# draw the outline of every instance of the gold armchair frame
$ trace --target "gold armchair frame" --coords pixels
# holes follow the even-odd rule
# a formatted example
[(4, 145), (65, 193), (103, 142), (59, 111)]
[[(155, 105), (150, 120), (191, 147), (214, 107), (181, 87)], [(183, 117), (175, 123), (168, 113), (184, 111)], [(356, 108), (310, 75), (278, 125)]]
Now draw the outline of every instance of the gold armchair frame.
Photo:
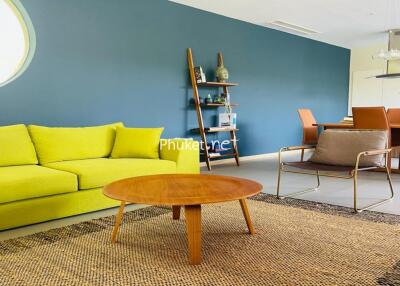
[[(279, 159), (277, 189), (276, 197), (283, 200), (286, 197), (291, 197), (310, 192), (319, 190), (320, 184), (320, 176), (331, 177), (345, 179), (353, 179), (354, 208), (355, 212), (359, 213), (363, 211), (380, 205), (391, 200), (394, 196), (393, 186), (391, 178), (390, 171), (388, 166), (389, 156), (391, 149), (374, 150), (361, 152), (357, 155), (356, 162), (354, 168), (349, 170), (349, 175), (337, 175), (330, 173), (322, 173), (317, 167), (314, 171), (314, 173), (310, 172), (285, 169), (285, 166), (290, 167), (290, 163), (283, 162), (282, 157), (282, 153), (289, 151), (293, 151), (300, 150), (302, 154), (304, 150), (315, 149), (315, 146), (294, 146), (290, 147), (285, 147), (280, 149), (278, 157)], [(362, 157), (367, 156), (372, 156), (374, 155), (385, 155), (384, 167), (389, 184), (391, 195), (390, 197), (373, 204), (364, 207), (359, 209), (357, 206), (358, 174), (360, 171), (364, 171), (381, 168), (383, 167), (359, 167), (359, 164)], [(312, 175), (317, 177), (317, 186), (300, 191), (284, 195), (280, 195), (281, 178), (283, 172), (301, 174)], [(333, 172), (340, 172), (344, 170), (339, 170)], [(301, 169), (301, 167), (296, 166), (295, 168)], [(302, 159), (299, 163), (304, 163)]]

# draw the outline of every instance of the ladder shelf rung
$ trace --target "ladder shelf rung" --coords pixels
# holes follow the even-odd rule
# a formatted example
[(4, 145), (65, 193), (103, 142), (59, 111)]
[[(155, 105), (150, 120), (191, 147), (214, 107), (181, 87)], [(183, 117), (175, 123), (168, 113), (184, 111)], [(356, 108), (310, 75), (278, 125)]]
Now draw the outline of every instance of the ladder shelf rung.
[[(208, 128), (204, 128), (204, 132), (208, 133), (225, 132), (237, 131), (240, 130), (236, 128), (236, 129), (231, 128), (227, 129), (229, 128), (221, 129), (217, 129), (213, 130), (215, 129), (209, 130)], [(200, 132), (200, 128), (193, 128), (192, 130), (191, 128), (191, 132), (195, 132), (198, 133)]]
[(197, 86), (202, 87), (225, 87), (234, 86), (238, 86), (238, 83), (219, 82), (205, 82), (203, 83), (197, 83)]
[(226, 157), (233, 157), (237, 155), (234, 153), (225, 153), (227, 154), (212, 155), (210, 156), (209, 154), (209, 158), (212, 159)]

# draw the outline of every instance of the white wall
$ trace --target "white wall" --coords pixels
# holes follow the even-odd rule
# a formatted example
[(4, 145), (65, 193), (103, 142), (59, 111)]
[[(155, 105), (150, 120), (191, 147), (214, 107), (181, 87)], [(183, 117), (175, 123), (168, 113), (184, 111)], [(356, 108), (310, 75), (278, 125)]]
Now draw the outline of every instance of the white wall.
[(361, 48), (355, 48), (351, 50), (350, 70), (349, 103), (349, 114), (351, 114), (351, 106), (375, 106), (396, 107), (400, 107), (400, 79), (377, 79), (372, 76), (376, 75), (386, 73), (386, 61), (383, 60), (373, 59), (372, 56), (378, 53), (380, 49), (387, 50), (387, 44), (383, 43)]

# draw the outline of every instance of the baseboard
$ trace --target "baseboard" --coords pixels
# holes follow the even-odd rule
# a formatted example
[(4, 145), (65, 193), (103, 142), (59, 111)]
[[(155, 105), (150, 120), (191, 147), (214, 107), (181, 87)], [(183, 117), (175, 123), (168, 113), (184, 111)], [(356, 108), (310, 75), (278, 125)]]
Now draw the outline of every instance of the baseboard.
[[(267, 153), (263, 154), (253, 155), (240, 157), (240, 161), (242, 162), (246, 161), (250, 161), (258, 159), (264, 159), (272, 157), (272, 156), (277, 153)], [(231, 163), (236, 164), (235, 159), (233, 158), (226, 158), (228, 159), (215, 160), (211, 161), (212, 163), (212, 165), (219, 165)], [(205, 162), (201, 162), (200, 165), (201, 167), (205, 167), (206, 165), (206, 163)]]
[[(254, 155), (244, 156), (240, 157), (240, 162), (254, 161), (255, 160), (266, 159), (277, 158), (278, 154), (278, 152), (275, 152), (271, 153), (267, 153)], [(234, 158), (226, 158), (228, 159), (224, 159), (211, 161), (211, 164), (215, 166), (215, 165), (232, 164), (236, 164), (236, 162)], [(289, 151), (285, 152), (286, 154), (291, 153), (300, 153), (300, 151), (296, 150), (294, 151)], [(202, 167), (206, 167), (206, 163), (201, 161), (200, 166)], [(306, 153), (308, 153), (308, 150), (306, 150)]]

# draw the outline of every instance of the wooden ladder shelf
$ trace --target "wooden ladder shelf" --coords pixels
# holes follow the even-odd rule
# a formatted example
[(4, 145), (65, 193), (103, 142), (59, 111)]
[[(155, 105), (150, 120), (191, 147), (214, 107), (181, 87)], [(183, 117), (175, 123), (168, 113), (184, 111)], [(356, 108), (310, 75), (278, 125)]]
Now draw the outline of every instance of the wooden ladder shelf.
[[(229, 157), (234, 157), (236, 161), (237, 166), (240, 166), (239, 159), (239, 155), (237, 143), (237, 134), (236, 136), (237, 129), (229, 129), (217, 132), (229, 132), (230, 134), (232, 149), (233, 152), (224, 154), (221, 154), (217, 156), (209, 153), (207, 146), (207, 132), (212, 132), (214, 131), (209, 131), (204, 127), (204, 123), (202, 113), (202, 107), (213, 107), (224, 106), (224, 104), (202, 104), (199, 97), (198, 87), (209, 87), (222, 88), (225, 95), (229, 93), (228, 87), (237, 86), (237, 83), (213, 82), (197, 83), (194, 70), (195, 64), (194, 66), (193, 56), (191, 48), (188, 48), (187, 54), (187, 58), (190, 72), (190, 76), (192, 84), (194, 101), (195, 107), (196, 109), (199, 128), (197, 129), (200, 133), (203, 145), (203, 153), (205, 161), (207, 165), (208, 170), (211, 170), (211, 160), (213, 159)], [(223, 64), (222, 53), (218, 53), (218, 63)]]

